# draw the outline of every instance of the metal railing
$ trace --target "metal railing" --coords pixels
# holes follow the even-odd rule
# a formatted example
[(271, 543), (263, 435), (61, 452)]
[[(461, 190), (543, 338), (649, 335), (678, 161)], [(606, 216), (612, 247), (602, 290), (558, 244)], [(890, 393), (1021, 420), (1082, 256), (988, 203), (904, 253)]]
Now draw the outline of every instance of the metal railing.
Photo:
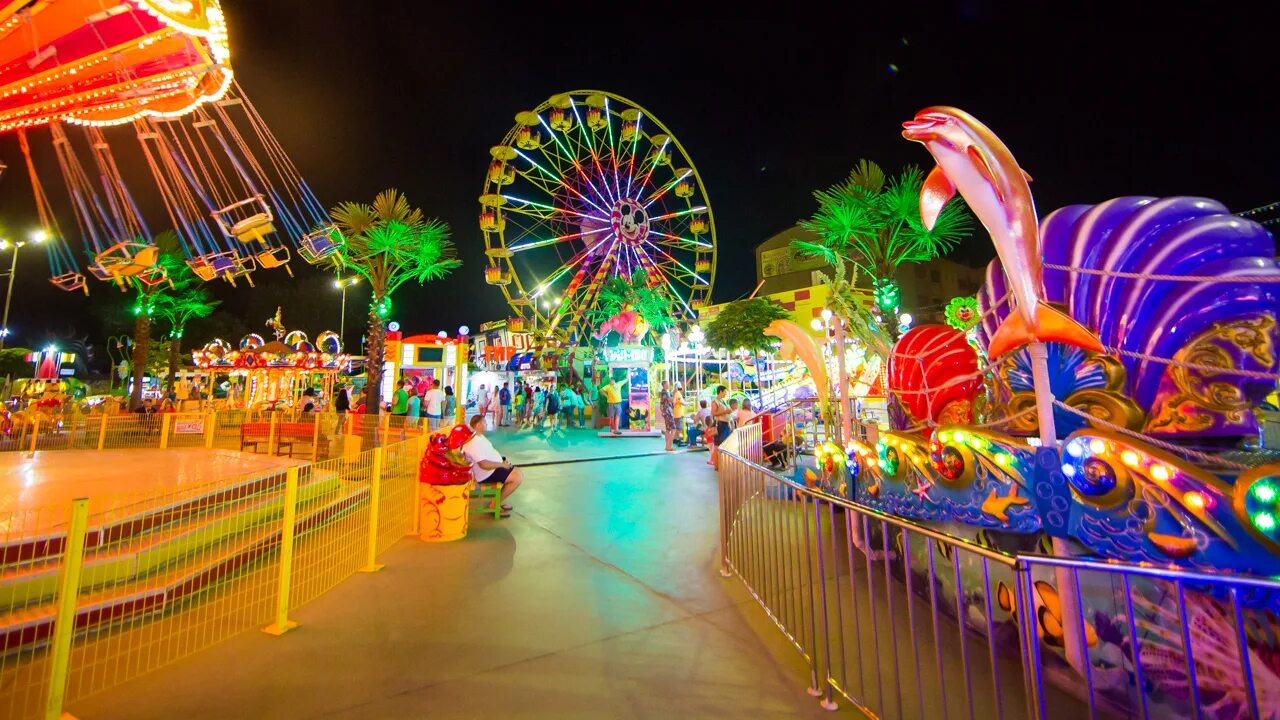
[[(811, 694), (832, 710), (840, 699), (875, 717), (913, 718), (1280, 717), (1280, 682), (1268, 660), (1280, 646), (1275, 613), (1280, 583), (1270, 580), (1189, 572), (1129, 564), (1002, 553), (913, 522), (887, 515), (794, 481), (763, 467), (759, 426), (739, 428), (720, 449), (721, 571), (737, 577), (809, 665)], [(1070, 581), (1079, 600), (1075, 617), (1064, 617), (1054, 588)]]
[(417, 471), (426, 436), (421, 435), (326, 460), (187, 486), (179, 484), (163, 492), (121, 491), (72, 501), (64, 507), (27, 507), (0, 514), (0, 718), (59, 717), (65, 705), (166, 665), (253, 627), (278, 635), (296, 626), (290, 613), (357, 572), (381, 568), (374, 559), (398, 539), (416, 530), (418, 504)]

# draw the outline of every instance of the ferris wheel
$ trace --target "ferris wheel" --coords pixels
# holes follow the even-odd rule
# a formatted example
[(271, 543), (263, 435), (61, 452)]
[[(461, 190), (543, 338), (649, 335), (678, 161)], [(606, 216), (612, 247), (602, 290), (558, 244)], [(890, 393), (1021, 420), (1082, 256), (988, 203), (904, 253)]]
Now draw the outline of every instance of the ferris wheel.
[(680, 143), (656, 117), (630, 100), (603, 91), (577, 90), (555, 95), (534, 109), (517, 113), (515, 125), (491, 151), (478, 220), (486, 242), (486, 282), (500, 287), (517, 317), (532, 322), (548, 336), (577, 343), (587, 336), (586, 316), (599, 300), (601, 290), (611, 277), (634, 278), (637, 270), (646, 271), (649, 283), (669, 297), (673, 317), (691, 320), (710, 297), (716, 266), (716, 237), (713, 215), (701, 177)]

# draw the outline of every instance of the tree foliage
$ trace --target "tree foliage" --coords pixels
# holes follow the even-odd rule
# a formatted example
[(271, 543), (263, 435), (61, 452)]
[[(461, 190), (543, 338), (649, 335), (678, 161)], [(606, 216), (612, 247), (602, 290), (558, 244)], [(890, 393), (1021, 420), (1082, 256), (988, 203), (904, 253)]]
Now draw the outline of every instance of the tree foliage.
[(705, 328), (707, 346), (732, 351), (742, 347), (756, 354), (771, 348), (773, 340), (762, 333), (773, 320), (790, 319), (790, 313), (778, 304), (763, 297), (730, 302)]
[[(373, 203), (344, 202), (332, 209), (330, 215), (342, 237), (341, 259), (348, 269), (367, 279), (372, 296), (369, 311), (366, 350), (366, 387), (374, 398), (380, 386), (386, 328), (384, 318), (387, 313), (389, 295), (402, 284), (411, 280), (421, 283), (442, 278), (461, 265), (452, 242), (448, 225), (440, 220), (425, 218), (422, 210), (412, 207), (405, 196), (395, 189), (388, 189), (378, 194)], [(381, 403), (370, 402), (370, 412), (378, 412)]]
[(857, 268), (849, 268), (841, 255), (834, 255), (833, 272), (816, 271), (821, 284), (828, 289), (827, 305), (835, 316), (844, 320), (849, 336), (863, 342), (871, 352), (878, 355), (884, 360), (888, 361), (894, 340), (865, 305), (862, 292), (856, 288)]
[(945, 206), (932, 230), (925, 229), (919, 213), (919, 199), (924, 176), (918, 167), (908, 166), (897, 177), (889, 178), (876, 163), (862, 159), (851, 172), (849, 178), (825, 190), (817, 190), (813, 194), (819, 208), (810, 219), (801, 221), (800, 225), (818, 235), (819, 242), (793, 241), (793, 247), (801, 254), (818, 257), (833, 263), (838, 255), (875, 281), (894, 280), (897, 267), (905, 262), (926, 262), (950, 250), (972, 230), (972, 219), (961, 201), (954, 201)]
[(648, 322), (654, 335), (660, 334), (676, 324), (671, 309), (672, 297), (660, 287), (651, 283), (651, 277), (646, 269), (637, 267), (633, 270), (631, 277), (613, 276), (602, 287), (596, 304), (588, 313), (588, 320), (592, 326), (597, 326), (628, 307), (637, 312)]

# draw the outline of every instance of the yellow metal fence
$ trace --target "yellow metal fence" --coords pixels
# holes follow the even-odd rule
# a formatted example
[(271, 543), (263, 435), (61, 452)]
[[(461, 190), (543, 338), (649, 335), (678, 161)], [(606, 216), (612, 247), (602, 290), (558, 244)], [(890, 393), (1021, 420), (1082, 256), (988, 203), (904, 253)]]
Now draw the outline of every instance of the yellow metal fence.
[(400, 416), (233, 410), (147, 414), (130, 413), (50, 416), (35, 414), (14, 425), (6, 435), (0, 435), (0, 452), (30, 452), (55, 450), (163, 449), (183, 447), (238, 450), (320, 460), (408, 439), (424, 432), (426, 419)]
[[(59, 717), (64, 705), (163, 666), (253, 627), (278, 635), (295, 626), (289, 613), (359, 571), (375, 571), (379, 553), (416, 528), (417, 466), (424, 446), (421, 434), (387, 432), (388, 424), (373, 427), (385, 445), (280, 470), (228, 478), (163, 493), (124, 492), (74, 501), (67, 507), (28, 508), (0, 514), (0, 614), (0, 634), (0, 718)], [(236, 435), (248, 418), (236, 425), (205, 417), (203, 440), (218, 448), (219, 438)], [(103, 432), (100, 420), (68, 433), (70, 439)], [(140, 440), (139, 425), (121, 423), (118, 438)], [(117, 420), (106, 420), (108, 438)], [(178, 438), (171, 423), (168, 441)]]

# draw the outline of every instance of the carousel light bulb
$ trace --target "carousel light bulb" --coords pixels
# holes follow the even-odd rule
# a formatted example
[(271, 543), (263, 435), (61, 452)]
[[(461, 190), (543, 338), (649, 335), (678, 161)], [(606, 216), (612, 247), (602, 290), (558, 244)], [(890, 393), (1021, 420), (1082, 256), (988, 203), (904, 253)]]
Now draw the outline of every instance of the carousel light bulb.
[(821, 317), (823, 321), (829, 321), (833, 314), (830, 309), (824, 308), (821, 312)]
[(1199, 492), (1192, 491), (1184, 494), (1183, 499), (1186, 506), (1193, 510), (1203, 510), (1206, 506), (1208, 501), (1205, 495)]
[(1150, 469), (1150, 476), (1154, 479), (1161, 482), (1167, 481), (1171, 476), (1170, 470), (1165, 465), (1153, 465)]
[(1140, 456), (1135, 452), (1131, 450), (1126, 450), (1121, 453), (1121, 460), (1124, 465), (1131, 467), (1136, 467), (1140, 460)]
[(470, 329), (468, 325), (463, 325), (458, 328), (458, 334), (461, 336), (466, 336), (470, 334)]
[(1106, 443), (1099, 439), (1094, 439), (1089, 442), (1089, 448), (1092, 453), (1096, 454), (1100, 454), (1105, 452), (1107, 448)]
[(818, 318), (814, 318), (811, 322), (811, 328), (815, 331), (822, 331), (824, 328), (824, 324), (822, 320)]
[(437, 332), (437, 337), (443, 339), (448, 337), (447, 332), (442, 330)]

